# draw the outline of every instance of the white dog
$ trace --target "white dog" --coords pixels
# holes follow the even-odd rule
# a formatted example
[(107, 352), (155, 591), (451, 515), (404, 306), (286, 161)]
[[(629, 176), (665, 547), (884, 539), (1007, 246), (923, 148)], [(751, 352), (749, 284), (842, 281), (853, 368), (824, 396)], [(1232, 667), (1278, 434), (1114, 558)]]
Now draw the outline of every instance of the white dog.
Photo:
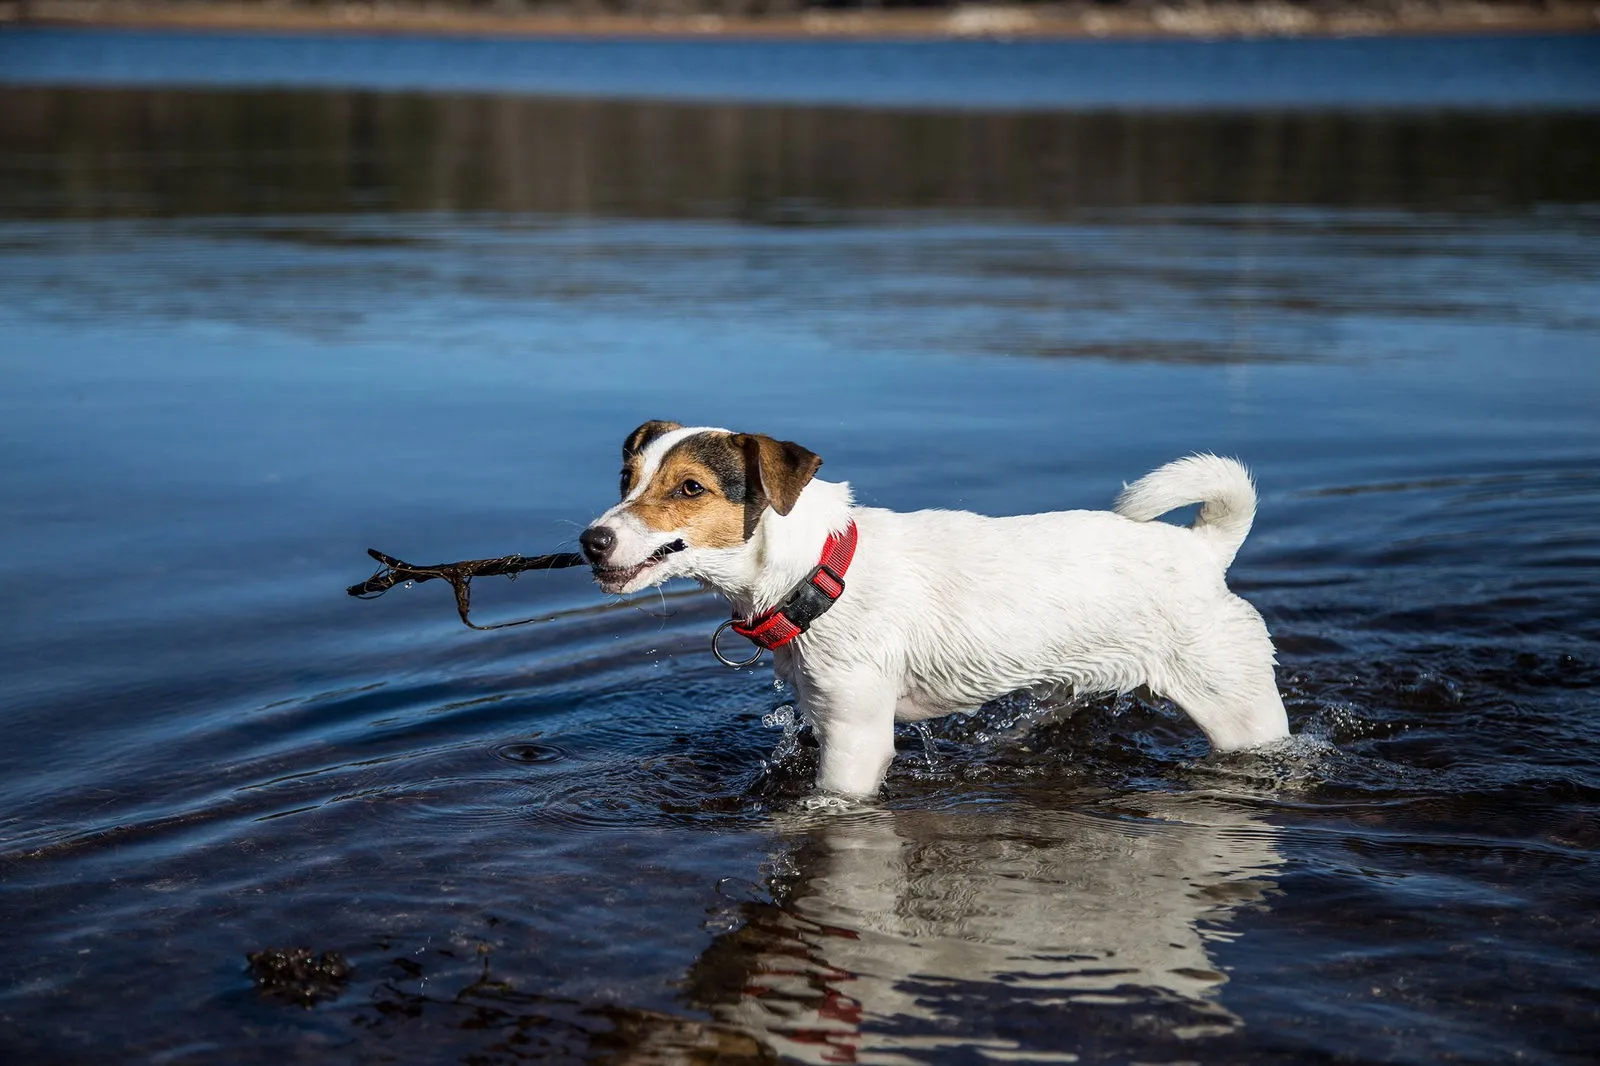
[[(609, 593), (627, 593), (679, 576), (692, 578), (732, 600), (735, 631), (774, 651), (777, 672), (789, 685), (820, 746), (819, 788), (848, 795), (869, 796), (880, 787), (894, 753), (893, 724), (972, 710), (987, 701), (1021, 689), (1067, 687), (1078, 693), (1128, 691), (1143, 685), (1182, 706), (1220, 752), (1251, 747), (1288, 736), (1286, 715), (1274, 681), (1274, 649), (1259, 613), (1225, 586), (1224, 574), (1252, 525), (1257, 498), (1248, 472), (1237, 461), (1201, 454), (1165, 465), (1124, 490), (1113, 512), (1080, 510), (1001, 518), (951, 511), (894, 512), (853, 506), (849, 485), (815, 479), (821, 458), (797, 444), (719, 429), (648, 421), (624, 442), (620, 501), (579, 537), (599, 585)], [(1204, 505), (1188, 529), (1149, 520), (1192, 502)]]

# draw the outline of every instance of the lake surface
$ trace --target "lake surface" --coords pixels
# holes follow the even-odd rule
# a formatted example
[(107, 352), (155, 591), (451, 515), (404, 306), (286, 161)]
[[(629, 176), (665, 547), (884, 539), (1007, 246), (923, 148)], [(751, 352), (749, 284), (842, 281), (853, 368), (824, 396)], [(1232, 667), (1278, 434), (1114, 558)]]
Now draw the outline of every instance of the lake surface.
[[(772, 98), (762, 74), (793, 46), (744, 45), (702, 79), (702, 45), (632, 45), (653, 81), (634, 91), (612, 45), (482, 44), (512, 68), (555, 54), (592, 95), (450, 63), (464, 45), (427, 42), (0, 33), (0, 630), (7, 680), (0, 694), (0, 1050), (8, 1061), (181, 1063), (626, 1061), (1591, 1062), (1600, 1032), (1600, 100), (1594, 39), (1483, 41), (1448, 98), (1417, 100), (1415, 72), (1458, 65), (1462, 41), (1336, 42), (1342, 88), (1292, 42), (1161, 45), (1174, 86), (1240, 62), (1278, 72), (1261, 108), (1160, 95), (1090, 107), (1049, 82), (1067, 61), (1114, 66), (1120, 45), (1030, 45), (1008, 97), (965, 102), (902, 45), (813, 45), (812, 63), (849, 65), (871, 108)], [(436, 584), (352, 601), (369, 545), (420, 562), (559, 549), (613, 500), (619, 442), (647, 418), (726, 425), (800, 440), (870, 505), (1012, 512), (1107, 506), (1124, 481), (1194, 449), (1241, 455), (1257, 473), (1261, 515), (1230, 575), (1274, 631), (1295, 740), (1284, 752), (1216, 758), (1172, 707), (1125, 696), (1046, 705), (1018, 697), (905, 734), (881, 802), (838, 810), (809, 793), (812, 754), (766, 671), (726, 671), (707, 652), (723, 604), (689, 587), (612, 602), (574, 570), (475, 585), (482, 618), (545, 617), (519, 630), (467, 632)], [(261, 994), (245, 955), (294, 946), (341, 953), (354, 973), (310, 1009)], [(979, 69), (997, 45), (940, 46)]]

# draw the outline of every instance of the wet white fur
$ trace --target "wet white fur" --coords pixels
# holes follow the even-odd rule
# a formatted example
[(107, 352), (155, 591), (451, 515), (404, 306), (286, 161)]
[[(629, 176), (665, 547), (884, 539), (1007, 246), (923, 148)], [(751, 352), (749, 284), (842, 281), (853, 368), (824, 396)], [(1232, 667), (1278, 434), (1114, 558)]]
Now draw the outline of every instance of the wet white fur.
[[(1223, 576), (1254, 520), (1256, 496), (1249, 474), (1238, 461), (1198, 454), (1166, 465), (1125, 489), (1114, 512), (1079, 510), (1000, 518), (943, 510), (902, 513), (853, 506), (848, 484), (812, 480), (787, 517), (766, 509), (751, 540), (734, 549), (687, 547), (630, 581), (624, 592), (683, 575), (722, 592), (744, 616), (775, 606), (816, 564), (827, 536), (856, 520), (860, 538), (843, 597), (800, 638), (774, 652), (776, 671), (790, 686), (820, 745), (819, 788), (852, 796), (876, 793), (894, 754), (893, 725), (968, 710), (1012, 691), (1050, 687), (1084, 693), (1129, 691), (1143, 684), (1181, 706), (1221, 752), (1250, 747), (1287, 737), (1287, 719), (1273, 678), (1274, 650), (1257, 610), (1227, 589)], [(595, 521), (618, 533), (611, 564), (626, 567), (682, 534), (650, 530), (630, 515), (627, 499)], [(639, 482), (645, 484), (664, 453), (698, 428), (672, 431), (646, 447)], [(1191, 529), (1148, 520), (1197, 501), (1204, 506)]]

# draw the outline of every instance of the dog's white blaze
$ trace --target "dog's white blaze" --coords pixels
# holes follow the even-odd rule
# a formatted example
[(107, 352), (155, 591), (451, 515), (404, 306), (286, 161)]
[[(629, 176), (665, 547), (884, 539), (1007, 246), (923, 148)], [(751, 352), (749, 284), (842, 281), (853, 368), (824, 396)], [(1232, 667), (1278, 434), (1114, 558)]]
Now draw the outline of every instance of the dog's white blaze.
[(647, 444), (641, 453), (639, 472), (635, 484), (619, 506), (625, 506), (639, 498), (649, 486), (665, 455), (682, 440), (701, 433), (728, 433), (729, 431), (716, 427), (689, 427), (670, 431)]
[[(640, 563), (656, 550), (673, 539), (675, 531), (660, 531), (647, 526), (632, 510), (632, 506), (649, 487), (667, 453), (681, 441), (699, 433), (725, 433), (729, 431), (714, 427), (689, 427), (670, 431), (646, 445), (641, 451), (637, 479), (627, 496), (595, 520), (592, 525), (609, 527), (617, 538), (611, 553), (611, 564), (623, 569)], [(658, 567), (655, 572), (642, 575), (637, 579), (639, 587), (661, 580), (664, 575), (676, 573), (684, 560), (675, 556), (672, 561), (675, 565)]]

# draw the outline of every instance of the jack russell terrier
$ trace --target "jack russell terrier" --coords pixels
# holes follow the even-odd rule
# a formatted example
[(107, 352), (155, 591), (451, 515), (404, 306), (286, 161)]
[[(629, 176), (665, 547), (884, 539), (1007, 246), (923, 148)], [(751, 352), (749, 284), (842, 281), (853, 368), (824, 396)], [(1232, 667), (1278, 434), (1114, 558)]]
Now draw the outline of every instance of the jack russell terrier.
[[(678, 576), (695, 579), (733, 602), (735, 632), (774, 652), (776, 673), (789, 685), (820, 746), (818, 788), (855, 797), (876, 793), (894, 756), (893, 724), (973, 710), (987, 701), (1023, 689), (1069, 689), (1075, 693), (1126, 692), (1143, 685), (1181, 706), (1219, 752), (1248, 748), (1288, 737), (1286, 714), (1274, 681), (1274, 648), (1259, 612), (1227, 588), (1223, 576), (1253, 524), (1257, 496), (1247, 470), (1235, 460), (1196, 454), (1161, 467), (1122, 491), (1114, 512), (1079, 510), (1000, 518), (942, 509), (907, 513), (853, 506), (850, 486), (814, 477), (823, 460), (802, 446), (764, 436), (653, 420), (640, 426), (624, 442), (620, 500), (578, 538), (600, 587), (609, 594), (629, 593)], [(1189, 529), (1150, 520), (1194, 502), (1204, 505)]]

